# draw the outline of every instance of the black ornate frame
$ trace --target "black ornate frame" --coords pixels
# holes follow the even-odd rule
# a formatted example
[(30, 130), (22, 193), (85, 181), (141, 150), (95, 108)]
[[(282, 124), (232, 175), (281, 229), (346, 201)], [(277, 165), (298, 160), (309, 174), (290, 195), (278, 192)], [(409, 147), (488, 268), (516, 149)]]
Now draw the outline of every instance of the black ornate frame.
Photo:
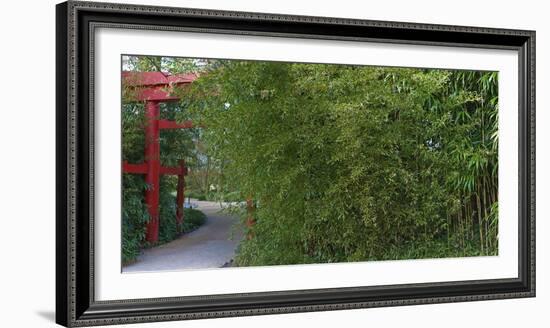
[[(535, 32), (531, 31), (330, 18), (205, 10), (69, 1), (57, 5), (56, 107), (57, 141), (56, 168), (57, 248), (56, 269), (56, 322), (65, 326), (82, 326), (267, 314), (450, 302), (527, 297), (535, 297)], [(519, 277), (512, 279), (497, 279), (416, 284), (306, 290), (148, 299), (135, 299), (97, 302), (94, 298), (94, 179), (94, 128), (93, 76), (94, 32), (96, 27), (190, 31), (287, 37), (396, 43), (416, 45), (423, 44), (442, 46), (512, 49), (519, 53), (519, 173), (519, 264)]]

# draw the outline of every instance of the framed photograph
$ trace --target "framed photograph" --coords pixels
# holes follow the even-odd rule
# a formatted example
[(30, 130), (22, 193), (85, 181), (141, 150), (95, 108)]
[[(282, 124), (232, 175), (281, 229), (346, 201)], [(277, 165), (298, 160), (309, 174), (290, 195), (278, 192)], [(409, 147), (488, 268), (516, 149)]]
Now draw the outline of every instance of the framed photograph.
[(56, 322), (65, 326), (84, 326), (482, 300), (535, 297), (535, 31), (238, 12), (72, 1), (57, 4), (56, 59), (57, 203)]

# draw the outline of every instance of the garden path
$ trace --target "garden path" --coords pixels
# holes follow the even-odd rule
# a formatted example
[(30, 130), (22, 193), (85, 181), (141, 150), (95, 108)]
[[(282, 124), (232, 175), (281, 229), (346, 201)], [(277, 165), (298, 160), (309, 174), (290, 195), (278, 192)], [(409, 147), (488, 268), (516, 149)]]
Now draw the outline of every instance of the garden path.
[(159, 246), (144, 250), (135, 263), (123, 267), (123, 272), (176, 271), (174, 270), (193, 269), (219, 268), (233, 259), (237, 245), (243, 236), (243, 231), (235, 228), (238, 218), (225, 213), (220, 213), (221, 208), (220, 203), (205, 201), (191, 201), (199, 206), (195, 207), (206, 214), (207, 218), (205, 223), (195, 231), (185, 234), (170, 242)]

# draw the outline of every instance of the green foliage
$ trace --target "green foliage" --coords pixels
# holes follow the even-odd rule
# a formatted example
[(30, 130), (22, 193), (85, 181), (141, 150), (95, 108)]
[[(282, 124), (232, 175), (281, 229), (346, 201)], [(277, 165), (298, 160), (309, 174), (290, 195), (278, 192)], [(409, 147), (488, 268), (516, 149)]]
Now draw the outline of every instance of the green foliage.
[(217, 193), (213, 193), (211, 199), (216, 201), (229, 202), (241, 202), (245, 200), (245, 199), (239, 191), (230, 191), (232, 192), (228, 192), (222, 193), (223, 192)]
[(194, 199), (198, 199), (196, 200), (202, 201), (206, 200), (206, 194), (201, 191), (191, 190), (186, 190), (185, 196)]
[(123, 56), (123, 69), (127, 71), (136, 71), (145, 72), (158, 71), (173, 74), (195, 72), (197, 71), (198, 67), (208, 62), (207, 60), (171, 57), (147, 56)]
[[(487, 254), (490, 237), (482, 213), (497, 200), (488, 196), (496, 187), (496, 99), (487, 98), (496, 92), (497, 73), (475, 73), (417, 69), (240, 61), (221, 61), (194, 83), (190, 93), (186, 93), (185, 102), (196, 120), (201, 120), (208, 128), (202, 134), (210, 155), (223, 165), (225, 182), (243, 195), (250, 195), (256, 201), (255, 224), (250, 230), (254, 237), (242, 242), (236, 262), (240, 265), (258, 265), (354, 261), (386, 259), (395, 255), (418, 257), (445, 257), (457, 254)], [(457, 239), (460, 246), (440, 248), (439, 244), (452, 245)], [(475, 223), (473, 214), (480, 215)]]
[(239, 191), (232, 191), (224, 192), (220, 191), (220, 192), (213, 191), (205, 193), (201, 192), (191, 191), (186, 193), (186, 197), (190, 197), (202, 201), (227, 202), (241, 202), (245, 199)]
[(185, 208), (184, 211), (184, 221), (182, 225), (182, 231), (185, 233), (195, 230), (206, 222), (206, 215), (202, 212), (198, 210), (189, 208)]
[(144, 182), (142, 177), (131, 175), (123, 175), (123, 190), (122, 225), (122, 263), (128, 263), (134, 260), (139, 254), (140, 249), (145, 236), (145, 225), (149, 219), (146, 207), (143, 202), (143, 194), (147, 186)]
[[(173, 194), (165, 192), (166, 193), (161, 193), (160, 206), (160, 219), (159, 240), (159, 244), (167, 243), (173, 240), (181, 233), (186, 233), (194, 230), (201, 226), (206, 220), (206, 215), (199, 210), (188, 208), (184, 208), (184, 219), (182, 224), (179, 227), (175, 219), (176, 215), (176, 199)], [(170, 189), (168, 177), (163, 177), (161, 184), (161, 190)]]
[[(145, 238), (145, 226), (149, 219), (147, 209), (143, 201), (143, 196), (147, 187), (142, 176), (124, 174), (122, 182), (122, 262), (127, 263), (132, 262), (139, 254), (140, 249)], [(139, 163), (143, 160), (144, 134), (139, 128), (143, 121), (143, 104), (124, 104), (122, 110), (122, 153), (123, 159), (131, 163)]]
[[(447, 176), (447, 185), (450, 192), (449, 201), (459, 205), (460, 210), (451, 215), (451, 220), (455, 222), (455, 231), (462, 236), (461, 241), (463, 245), (466, 239), (479, 238), (479, 246), (481, 250), (481, 254), (494, 255), (498, 254), (498, 205), (497, 201), (498, 187), (498, 74), (494, 72), (481, 72), (455, 71), (446, 89), (438, 96), (445, 98), (460, 98), (462, 94), (466, 99), (449, 114), (453, 124), (451, 128), (447, 127), (442, 135), (446, 141), (443, 153), (449, 165), (450, 170)], [(432, 101), (430, 109), (438, 113), (442, 112), (440, 107)]]
[(166, 190), (172, 190), (176, 187), (171, 186), (172, 182), (169, 176), (161, 176), (160, 190), (161, 190), (160, 196), (159, 209), (160, 209), (159, 236), (158, 243), (161, 244), (174, 240), (178, 234), (178, 229), (176, 221), (176, 197)]
[(122, 108), (122, 159), (131, 163), (141, 163), (144, 159), (145, 136), (143, 132), (144, 120), (144, 107), (142, 103), (123, 103)]

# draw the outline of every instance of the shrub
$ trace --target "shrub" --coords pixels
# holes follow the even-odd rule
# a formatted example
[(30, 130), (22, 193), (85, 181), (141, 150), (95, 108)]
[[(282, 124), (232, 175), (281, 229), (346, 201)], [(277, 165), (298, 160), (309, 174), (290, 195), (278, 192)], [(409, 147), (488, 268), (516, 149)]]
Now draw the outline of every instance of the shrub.
[(184, 221), (182, 225), (182, 231), (185, 233), (195, 230), (206, 222), (206, 215), (201, 211), (196, 209), (186, 208), (184, 210)]
[(169, 242), (173, 240), (177, 237), (178, 233), (176, 218), (176, 197), (172, 193), (166, 192), (170, 187), (170, 183), (167, 178), (163, 176), (161, 179), (161, 187), (159, 207), (160, 211), (159, 234), (159, 238), (158, 243), (161, 244)]
[(146, 188), (143, 177), (132, 175), (123, 175), (123, 180), (122, 233), (122, 263), (128, 263), (134, 261), (138, 254), (145, 238), (145, 226), (149, 219), (147, 209), (143, 202), (143, 194)]

